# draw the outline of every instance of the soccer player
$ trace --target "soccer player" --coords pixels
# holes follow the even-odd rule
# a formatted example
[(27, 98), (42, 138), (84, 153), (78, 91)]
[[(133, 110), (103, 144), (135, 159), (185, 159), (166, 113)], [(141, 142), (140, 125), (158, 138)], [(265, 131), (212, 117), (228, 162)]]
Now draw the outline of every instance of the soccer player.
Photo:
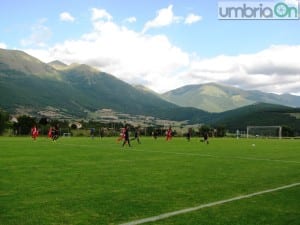
[(31, 130), (31, 133), (33, 140), (36, 140), (37, 136), (38, 138), (39, 133), (37, 128), (36, 125), (34, 125)]
[(59, 138), (59, 125), (58, 124), (56, 125), (52, 128), (52, 140), (55, 141)]
[(172, 132), (171, 125), (166, 132), (166, 141), (168, 141), (172, 139)]
[(52, 138), (52, 131), (53, 129), (51, 125), (48, 132), (48, 138), (52, 139), (50, 138)]
[(94, 138), (95, 132), (95, 128), (91, 128), (90, 131), (90, 136), (93, 140)]
[(125, 128), (122, 128), (120, 133), (120, 137), (117, 139), (117, 143), (118, 142), (124, 139), (125, 137)]
[(130, 139), (132, 140), (130, 141), (137, 140), (138, 144), (141, 144), (139, 137), (140, 135), (139, 127), (136, 127), (135, 129), (134, 138)]
[(155, 129), (152, 133), (153, 138), (156, 140), (157, 138), (157, 131)]
[(209, 144), (208, 137), (208, 132), (204, 132), (203, 136), (204, 140), (204, 144), (205, 143)]
[(188, 142), (189, 140), (190, 142), (192, 132), (192, 128), (189, 128), (187, 134), (186, 134)]
[(130, 148), (131, 147), (130, 143), (129, 134), (129, 128), (127, 124), (124, 129), (125, 129), (124, 132), (124, 139), (122, 147), (123, 146), (124, 147), (127, 142)]

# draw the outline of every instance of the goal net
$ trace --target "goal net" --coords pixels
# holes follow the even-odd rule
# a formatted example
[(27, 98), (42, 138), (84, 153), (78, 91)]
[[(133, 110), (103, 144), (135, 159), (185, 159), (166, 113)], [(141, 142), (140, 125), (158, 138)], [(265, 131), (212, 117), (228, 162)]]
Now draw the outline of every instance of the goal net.
[(282, 127), (280, 126), (247, 126), (247, 138), (279, 138), (279, 140), (282, 136)]

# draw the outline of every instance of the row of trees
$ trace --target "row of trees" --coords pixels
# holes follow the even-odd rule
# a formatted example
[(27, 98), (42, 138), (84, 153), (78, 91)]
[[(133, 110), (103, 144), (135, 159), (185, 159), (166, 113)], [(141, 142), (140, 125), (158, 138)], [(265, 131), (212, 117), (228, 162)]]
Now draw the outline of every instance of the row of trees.
[[(98, 121), (80, 121), (81, 127), (82, 128), (78, 129), (78, 124), (74, 123), (73, 124), (68, 121), (51, 120), (48, 118), (43, 117), (39, 119), (24, 115), (17, 117), (15, 121), (13, 120), (9, 120), (9, 114), (0, 110), (0, 135), (6, 130), (10, 130), (10, 134), (17, 135), (30, 135), (31, 129), (35, 124), (37, 126), (41, 135), (47, 135), (49, 128), (54, 126), (58, 124), (60, 129), (61, 133), (69, 133), (79, 135), (86, 135), (92, 127), (96, 136), (112, 136), (119, 135), (120, 129), (124, 127), (125, 123), (118, 122), (102, 123)], [(226, 131), (224, 127), (220, 126), (214, 129), (207, 125), (196, 128), (182, 129), (184, 127), (172, 127), (173, 131), (173, 135), (177, 136), (186, 135), (189, 129), (192, 136), (201, 136), (205, 133), (209, 133), (211, 137), (212, 136), (216, 136), (221, 137), (225, 136)], [(140, 128), (141, 135), (149, 136), (152, 135), (160, 136), (164, 136), (166, 131), (168, 127), (159, 125)], [(130, 129), (134, 130), (135, 128), (129, 124)], [(183, 134), (182, 130), (185, 130)]]
[[(24, 115), (18, 117), (16, 121), (9, 120), (9, 114), (6, 112), (0, 110), (0, 136), (6, 130), (10, 130), (11, 133), (15, 135), (29, 135), (32, 127), (36, 125), (42, 135), (47, 135), (49, 128), (58, 124), (60, 129), (61, 133), (69, 133), (79, 135), (87, 135), (89, 129), (93, 128), (96, 136), (112, 136), (119, 135), (120, 129), (124, 127), (125, 124), (120, 122), (102, 123), (98, 121), (87, 121), (89, 122), (79, 121), (82, 126), (79, 130), (77, 124), (72, 124), (68, 121), (51, 120), (47, 118), (43, 117), (39, 119)], [(221, 125), (213, 127), (209, 125), (204, 125), (192, 128), (188, 126), (182, 134), (182, 127), (180, 128), (173, 127), (173, 135), (177, 136), (186, 135), (189, 130), (192, 136), (203, 136), (204, 133), (208, 133), (209, 136), (222, 137), (226, 136), (227, 131), (226, 127)], [(158, 136), (164, 136), (166, 131), (167, 127), (163, 126), (155, 125), (157, 126), (151, 126), (140, 129), (141, 135), (149, 136), (154, 134)], [(295, 135), (292, 129), (287, 126), (282, 126), (282, 136), (291, 137)], [(132, 131), (134, 128), (132, 125), (131, 127)], [(82, 132), (85, 130), (87, 132)]]
[(2, 134), (7, 126), (8, 120), (9, 120), (9, 116), (8, 113), (4, 112), (5, 111), (0, 111), (0, 134)]

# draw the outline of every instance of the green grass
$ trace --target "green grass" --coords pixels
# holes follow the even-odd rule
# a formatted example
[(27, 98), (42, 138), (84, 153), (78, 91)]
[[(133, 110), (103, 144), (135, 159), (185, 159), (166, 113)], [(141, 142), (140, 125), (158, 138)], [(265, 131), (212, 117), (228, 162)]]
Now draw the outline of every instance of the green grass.
[[(132, 143), (133, 147), (122, 148), (120, 143), (116, 143), (116, 138), (93, 139), (87, 138), (61, 138), (55, 143), (42, 136), (35, 142), (28, 138), (1, 137), (0, 142), (0, 225), (19, 225), (98, 224), (118, 224), (226, 199), (300, 182), (300, 140), (282, 140), (210, 139), (210, 144), (204, 144), (194, 137), (189, 143), (183, 138), (175, 138), (167, 143), (163, 138), (156, 140), (149, 138), (141, 138), (142, 144)], [(282, 190), (207, 208), (155, 222), (154, 224), (250, 224), (295, 225), (300, 223), (300, 185), (292, 188)]]

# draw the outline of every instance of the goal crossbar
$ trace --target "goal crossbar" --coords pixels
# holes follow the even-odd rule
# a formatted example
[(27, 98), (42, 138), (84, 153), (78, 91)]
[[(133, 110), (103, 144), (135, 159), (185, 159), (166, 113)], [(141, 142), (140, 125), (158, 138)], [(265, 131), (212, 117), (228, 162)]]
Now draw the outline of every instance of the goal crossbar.
[(249, 130), (254, 129), (270, 129), (268, 128), (273, 129), (278, 129), (278, 135), (281, 140), (282, 136), (282, 126), (247, 126), (247, 138), (249, 138)]

